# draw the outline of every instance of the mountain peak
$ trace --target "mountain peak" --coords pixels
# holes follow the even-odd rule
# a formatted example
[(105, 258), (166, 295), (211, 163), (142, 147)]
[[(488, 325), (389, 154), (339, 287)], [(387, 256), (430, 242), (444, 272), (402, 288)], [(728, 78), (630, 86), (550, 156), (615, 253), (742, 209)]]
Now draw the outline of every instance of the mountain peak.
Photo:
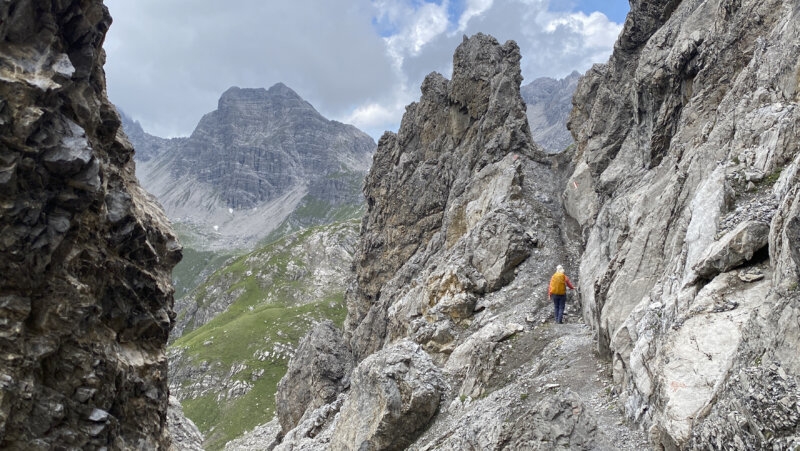
[(281, 82), (279, 82), (270, 87), (267, 92), (272, 95), (290, 96), (300, 98), (300, 96), (293, 90), (286, 85)]
[(218, 105), (219, 109), (232, 106), (246, 104), (270, 103), (279, 100), (287, 101), (306, 102), (293, 90), (282, 83), (277, 83), (268, 89), (260, 88), (242, 88), (235, 86), (228, 89), (221, 95)]

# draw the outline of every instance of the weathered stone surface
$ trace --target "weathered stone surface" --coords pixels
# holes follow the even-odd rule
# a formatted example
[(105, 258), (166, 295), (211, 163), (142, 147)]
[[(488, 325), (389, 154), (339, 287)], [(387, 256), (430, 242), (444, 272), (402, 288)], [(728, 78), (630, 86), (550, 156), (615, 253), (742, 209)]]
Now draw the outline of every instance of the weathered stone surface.
[(279, 442), (279, 437), (281, 432), (281, 428), (277, 418), (263, 425), (258, 426), (251, 431), (241, 437), (226, 443), (225, 447), (225, 451), (272, 451)]
[(203, 451), (202, 443), (204, 437), (195, 424), (189, 419), (185, 417), (180, 403), (174, 396), (169, 396), (168, 419), (168, 428), (172, 439), (171, 450), (178, 451)]
[[(452, 82), (435, 73), (425, 78), (420, 101), (409, 106), (397, 134), (384, 134), (365, 186), (368, 206), (355, 263), (357, 281), (349, 290), (345, 337), (358, 363), (349, 388), (336, 400), (312, 412), (284, 437), (278, 449), (439, 449), (515, 449), (546, 448), (553, 440), (582, 447), (642, 449), (643, 435), (622, 426), (622, 416), (597, 397), (602, 389), (589, 331), (578, 324), (551, 326), (552, 305), (546, 297), (549, 279), (557, 264), (563, 264), (573, 279), (579, 240), (577, 226), (564, 217), (560, 197), (574, 155), (572, 151), (548, 157), (531, 140), (519, 91), (519, 52), (513, 41), (502, 45), (492, 38), (481, 34), (466, 39), (455, 52)], [(405, 359), (396, 360), (398, 345), (424, 357), (427, 375), (441, 373), (442, 385), (412, 409), (413, 391), (397, 388), (420, 378)], [(569, 302), (568, 319), (574, 322), (580, 299), (574, 295)], [(593, 425), (597, 416), (605, 427), (600, 433)], [(394, 418), (390, 411), (403, 411)]]
[[(796, 310), (790, 288), (797, 285), (798, 271), (792, 224), (795, 208), (800, 127), (798, 72), (800, 17), (796, 2), (779, 0), (765, 1), (635, 1), (609, 63), (590, 69), (577, 88), (569, 126), (577, 142), (577, 169), (565, 187), (566, 210), (582, 225), (586, 248), (581, 260), (580, 277), (584, 318), (597, 330), (599, 352), (613, 358), (615, 380), (621, 387), (627, 416), (649, 429), (652, 446), (669, 450), (687, 447), (697, 425), (705, 422), (704, 431), (725, 429), (728, 438), (745, 437), (744, 425), (721, 427), (722, 418), (704, 420), (714, 406), (728, 404), (736, 390), (721, 390), (728, 378), (754, 363), (756, 349), (766, 350), (792, 375), (799, 369), (787, 347), (800, 342)], [(692, 442), (696, 448), (716, 448), (710, 435), (703, 433)], [(753, 261), (757, 251), (769, 246), (770, 261)], [(748, 264), (746, 283), (733, 268)]]
[(698, 450), (712, 447), (736, 450), (751, 450), (796, 449), (800, 444), (800, 411), (798, 407), (800, 400), (800, 390), (796, 377), (791, 376), (780, 366), (766, 362), (764, 366), (748, 367), (739, 370), (720, 388), (724, 395), (719, 403), (715, 405), (695, 430), (688, 448)]
[(119, 115), (106, 98), (102, 43), (112, 19), (101, 1), (65, 2), (20, 1), (4, 2), (0, 9), (0, 203), (0, 448), (13, 450), (76, 449), (166, 449), (170, 442), (167, 430), (167, 362), (164, 351), (173, 314), (170, 272), (182, 254), (159, 204), (139, 187), (134, 174), (133, 150), (121, 131)]
[(353, 373), (352, 389), (341, 410), (337, 426), (331, 440), (331, 449), (400, 450), (412, 443), (425, 427), (438, 408), (444, 384), (440, 371), (425, 352), (415, 343), (405, 340), (380, 351), (362, 361)]
[(341, 332), (337, 330), (330, 320), (316, 325), (300, 343), (294, 356), (290, 361), (286, 375), (279, 382), (276, 397), (276, 415), (285, 434), (297, 425), (307, 411), (316, 409), (335, 400), (339, 393), (349, 387), (349, 379), (353, 366), (353, 358), (342, 339)]
[(707, 248), (705, 254), (693, 269), (697, 272), (698, 276), (706, 278), (727, 271), (751, 260), (756, 252), (766, 247), (768, 243), (769, 225), (765, 223), (745, 221)]

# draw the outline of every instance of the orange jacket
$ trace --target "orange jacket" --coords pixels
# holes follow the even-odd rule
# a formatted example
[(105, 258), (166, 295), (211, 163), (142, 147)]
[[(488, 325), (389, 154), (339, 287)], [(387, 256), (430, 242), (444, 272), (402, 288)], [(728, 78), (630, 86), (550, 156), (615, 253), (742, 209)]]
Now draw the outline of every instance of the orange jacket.
[(556, 272), (551, 278), (550, 285), (549, 283), (548, 297), (553, 294), (561, 295), (566, 294), (566, 288), (575, 289), (568, 277), (563, 273)]

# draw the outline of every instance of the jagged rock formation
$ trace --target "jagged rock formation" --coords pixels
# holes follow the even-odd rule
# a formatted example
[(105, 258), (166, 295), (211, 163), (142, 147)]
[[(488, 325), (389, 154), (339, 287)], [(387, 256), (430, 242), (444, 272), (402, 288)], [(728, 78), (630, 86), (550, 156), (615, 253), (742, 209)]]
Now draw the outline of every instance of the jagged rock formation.
[[(520, 92), (519, 48), (511, 40), (502, 46), (493, 38), (480, 34), (465, 40), (455, 51), (452, 81), (434, 73), (425, 78), (420, 101), (407, 107), (399, 132), (383, 135), (364, 189), (368, 205), (355, 262), (356, 282), (348, 293), (348, 314), (343, 334), (356, 360), (349, 386), (334, 401), (312, 410), (298, 404), (292, 408), (306, 418), (282, 437), (275, 449), (524, 449), (546, 448), (555, 444), (585, 449), (620, 446), (624, 449), (641, 449), (642, 438), (621, 424), (621, 417), (606, 408), (610, 400), (604, 390), (601, 367), (595, 366), (589, 332), (576, 323), (553, 329), (546, 321), (553, 307), (546, 300), (548, 278), (559, 262), (571, 269), (579, 250), (577, 230), (566, 225), (558, 195), (571, 169), (569, 152), (550, 157), (532, 142)], [(545, 348), (564, 357), (560, 360), (538, 357)], [(292, 366), (302, 367), (308, 360), (296, 354)]]
[[(333, 222), (340, 208), (357, 209), (362, 202), (359, 190), (364, 174), (369, 167), (375, 146), (373, 139), (352, 126), (326, 119), (290, 88), (279, 83), (267, 90), (232, 87), (220, 97), (217, 110), (205, 115), (189, 138), (157, 142), (147, 135), (140, 135), (144, 150), (159, 145), (167, 147), (144, 154), (138, 160), (137, 173), (144, 187), (157, 196), (171, 219), (195, 227), (194, 233), (203, 237), (203, 249), (248, 248), (280, 227), (286, 234), (298, 228)], [(131, 133), (139, 138), (138, 130), (133, 123)]]
[(167, 361), (164, 350), (173, 314), (170, 271), (180, 258), (180, 248), (158, 203), (140, 188), (134, 175), (133, 149), (121, 131), (119, 115), (106, 98), (102, 43), (112, 19), (100, 0), (77, 2), (39, 2), (20, 0), (0, 4), (0, 285), (0, 448), (12, 450), (77, 449), (166, 449), (171, 441), (167, 432)]
[[(622, 389), (626, 415), (648, 429), (652, 445), (658, 449), (789, 449), (800, 445), (796, 387), (800, 370), (800, 294), (798, 287), (800, 203), (800, 64), (800, 7), (796, 1), (766, 1), (667, 0), (652, 2), (635, 1), (609, 63), (595, 66), (579, 84), (569, 125), (579, 146), (577, 167), (565, 190), (566, 209), (582, 226), (587, 245), (579, 267), (584, 316), (598, 332), (599, 351), (613, 359), (615, 381)], [(765, 415), (762, 407), (777, 402)]]
[(521, 87), (521, 95), (526, 104), (528, 121), (533, 140), (549, 153), (556, 153), (564, 150), (573, 143), (573, 139), (566, 125), (572, 106), (572, 98), (581, 75), (577, 72), (573, 72), (568, 76), (559, 80), (547, 77), (537, 78), (530, 83)]

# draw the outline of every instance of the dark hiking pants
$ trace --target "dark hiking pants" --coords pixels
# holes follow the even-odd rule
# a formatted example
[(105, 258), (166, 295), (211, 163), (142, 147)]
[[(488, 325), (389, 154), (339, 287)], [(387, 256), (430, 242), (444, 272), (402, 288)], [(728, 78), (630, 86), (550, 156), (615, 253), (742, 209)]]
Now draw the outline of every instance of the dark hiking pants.
[(551, 299), (553, 300), (555, 313), (555, 319), (557, 323), (561, 323), (562, 321), (566, 300), (566, 295), (564, 294), (560, 295), (556, 294), (552, 294)]

